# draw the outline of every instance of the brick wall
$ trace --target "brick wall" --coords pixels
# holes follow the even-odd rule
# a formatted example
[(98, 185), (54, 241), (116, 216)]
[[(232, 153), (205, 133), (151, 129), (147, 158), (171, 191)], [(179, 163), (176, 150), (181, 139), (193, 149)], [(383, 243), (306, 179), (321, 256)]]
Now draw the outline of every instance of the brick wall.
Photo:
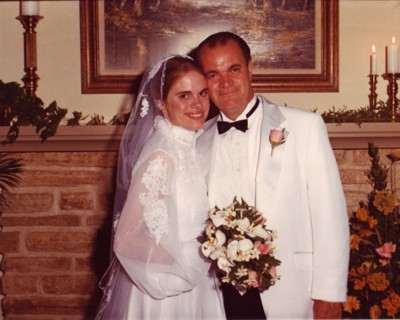
[[(9, 209), (4, 211), (2, 215), (3, 231), (0, 235), (0, 252), (4, 253), (2, 287), (5, 297), (3, 301), (3, 309), (7, 319), (91, 319), (97, 306), (100, 295), (97, 284), (107, 264), (110, 223), (109, 219), (112, 212), (115, 168), (117, 152), (47, 152), (45, 153), (26, 153), (16, 154), (24, 159), (26, 165), (21, 184), (12, 195)], [(369, 158), (366, 150), (334, 150), (337, 160), (350, 212), (356, 208), (360, 200), (365, 200), (370, 188), (363, 172), (369, 168)], [(385, 163), (390, 164), (385, 155), (391, 150), (380, 149), (381, 158)], [(397, 165), (397, 181), (400, 181), (400, 169)], [(399, 182), (396, 189), (400, 189)]]
[(26, 170), (22, 175), (22, 182), (11, 198), (10, 208), (2, 213), (3, 231), (0, 236), (0, 251), (4, 253), (2, 287), (4, 295), (3, 306), (6, 319), (91, 319), (98, 303), (100, 293), (97, 287), (99, 276), (105, 271), (109, 250), (109, 225), (107, 219), (111, 213), (114, 185), (114, 175), (117, 153), (113, 152), (70, 152), (66, 153), (29, 153), (15, 154), (24, 160)]

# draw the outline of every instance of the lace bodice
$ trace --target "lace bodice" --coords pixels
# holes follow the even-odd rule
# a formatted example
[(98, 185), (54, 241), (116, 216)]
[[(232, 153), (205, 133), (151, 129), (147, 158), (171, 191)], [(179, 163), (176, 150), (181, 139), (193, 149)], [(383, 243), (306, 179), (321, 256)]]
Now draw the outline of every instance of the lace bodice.
[(116, 229), (114, 249), (120, 261), (138, 287), (156, 297), (172, 295), (191, 289), (207, 272), (209, 266), (199, 254), (199, 244), (197, 240), (205, 226), (208, 209), (208, 202), (206, 194), (206, 185), (196, 158), (195, 145), (198, 133), (174, 126), (162, 118), (157, 120), (155, 126), (155, 131), (145, 146), (139, 159), (132, 173), (132, 179), (126, 203), (116, 225)]

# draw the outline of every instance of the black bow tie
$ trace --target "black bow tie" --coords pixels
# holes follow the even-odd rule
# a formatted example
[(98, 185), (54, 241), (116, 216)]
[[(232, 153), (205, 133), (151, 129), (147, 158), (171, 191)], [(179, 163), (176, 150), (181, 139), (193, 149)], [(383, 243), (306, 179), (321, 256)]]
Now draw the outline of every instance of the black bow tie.
[(252, 108), (246, 115), (246, 119), (244, 119), (232, 122), (220, 121), (217, 122), (217, 127), (219, 135), (220, 134), (222, 134), (228, 131), (229, 129), (233, 127), (245, 133), (248, 129), (248, 119), (254, 112), (258, 106), (259, 102), (258, 98), (255, 104)]

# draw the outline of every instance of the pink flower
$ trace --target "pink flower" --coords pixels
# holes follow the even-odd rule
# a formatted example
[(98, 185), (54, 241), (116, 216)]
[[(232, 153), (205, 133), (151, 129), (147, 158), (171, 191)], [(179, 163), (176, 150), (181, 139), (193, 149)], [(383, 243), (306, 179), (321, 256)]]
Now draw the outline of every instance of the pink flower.
[(284, 143), (285, 142), (285, 138), (284, 133), (285, 129), (271, 129), (269, 139), (270, 142), (272, 147), (271, 152), (271, 157), (275, 147), (280, 145)]
[(250, 287), (257, 288), (259, 287), (259, 283), (258, 279), (259, 277), (256, 271), (250, 271), (248, 275), (248, 279), (249, 285)]
[(258, 250), (262, 255), (268, 254), (269, 252), (269, 245), (265, 244), (260, 241), (255, 241), (254, 246), (254, 248)]
[(396, 244), (394, 244), (391, 242), (386, 242), (388, 243), (384, 243), (382, 247), (376, 248), (377, 253), (382, 257), (385, 258), (391, 259), (392, 255), (396, 250)]

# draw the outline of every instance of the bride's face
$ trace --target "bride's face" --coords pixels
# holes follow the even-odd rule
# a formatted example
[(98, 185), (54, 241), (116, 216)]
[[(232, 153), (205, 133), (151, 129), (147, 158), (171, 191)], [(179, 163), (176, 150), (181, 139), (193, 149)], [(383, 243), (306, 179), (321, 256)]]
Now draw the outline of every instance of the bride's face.
[(166, 112), (165, 115), (168, 120), (174, 125), (182, 127), (186, 129), (196, 131), (202, 128), (209, 112), (210, 103), (207, 91), (207, 84), (204, 76), (200, 72), (191, 70), (176, 80), (170, 89), (164, 103)]

